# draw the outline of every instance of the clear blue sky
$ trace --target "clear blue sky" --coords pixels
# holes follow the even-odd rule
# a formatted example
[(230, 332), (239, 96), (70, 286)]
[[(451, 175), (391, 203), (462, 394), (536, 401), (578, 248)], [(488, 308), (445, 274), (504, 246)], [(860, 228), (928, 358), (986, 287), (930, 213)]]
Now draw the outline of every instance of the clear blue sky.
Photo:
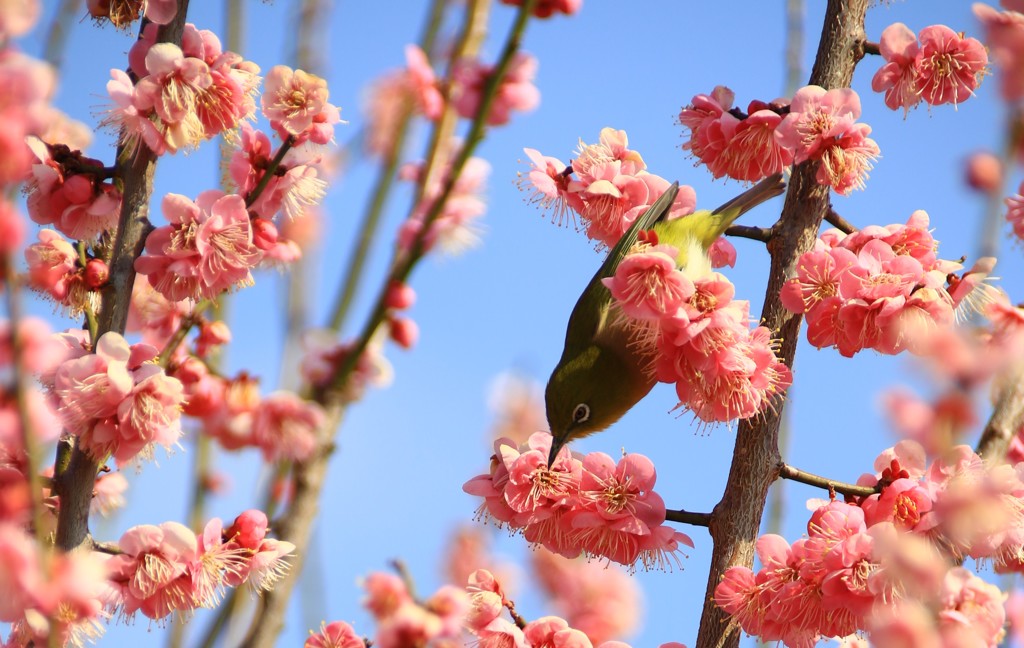
[[(469, 521), (478, 503), (460, 491), (463, 481), (486, 469), (489, 455), (487, 393), (494, 376), (513, 368), (544, 381), (561, 352), (566, 316), (601, 258), (582, 235), (553, 225), (524, 202), (514, 183), (527, 146), (568, 161), (580, 138), (592, 143), (603, 126), (624, 129), (653, 172), (695, 187), (700, 205), (712, 208), (742, 189), (736, 182), (715, 181), (681, 152), (682, 131), (673, 121), (681, 105), (721, 83), (735, 90), (738, 104), (784, 95), (784, 2), (758, 3), (587, 0), (579, 16), (533, 23), (524, 47), (539, 58), (540, 108), (490, 132), (479, 152), (492, 164), (483, 245), (457, 258), (428, 260), (412, 278), (420, 299), (411, 312), (421, 327), (421, 343), (411, 352), (388, 349), (396, 374), (394, 385), (353, 408), (338, 438), (318, 528), (314, 578), (303, 615), (296, 608), (279, 645), (297, 645), (321, 619), (355, 621), (359, 632), (372, 633), (355, 579), (395, 558), (405, 559), (424, 593), (439, 584), (437, 564), (452, 526)], [(983, 200), (962, 188), (962, 162), (973, 150), (998, 147), (1004, 113), (993, 78), (986, 79), (977, 97), (960, 106), (895, 114), (870, 89), (870, 79), (882, 60), (868, 57), (853, 80), (882, 153), (865, 191), (833, 199), (837, 210), (857, 226), (903, 222), (916, 208), (928, 210), (943, 258), (975, 257)], [(867, 351), (850, 360), (800, 344), (789, 405), (793, 441), (785, 459), (801, 468), (850, 482), (869, 468), (875, 455), (894, 441), (877, 405), (880, 389), (903, 381), (928, 385), (906, 358), (883, 357)], [(698, 433), (688, 417), (668, 412), (676, 402), (671, 386), (660, 386), (611, 430), (577, 446), (616, 455), (621, 447), (653, 457), (659, 471), (658, 489), (670, 507), (707, 512), (719, 498), (728, 469), (734, 433), (725, 426)], [(336, 133), (343, 142), (360, 127), (359, 101), (368, 83), (383, 71), (403, 65), (403, 46), (418, 39), (427, 2), (335, 2), (326, 54), (331, 97), (350, 124)], [(706, 581), (711, 539), (703, 529), (683, 528), (697, 543), (681, 572), (637, 574), (646, 595), (646, 624), (632, 645), (653, 646), (666, 641), (694, 642)], [(281, 339), (283, 280), (266, 272), (233, 301), (231, 367), (265, 375), (264, 391), (274, 390)], [(123, 68), (131, 38), (110, 28), (97, 31), (87, 19), (75, 24), (57, 104), (79, 119), (94, 125), (110, 67)], [(324, 246), (315, 256), (314, 322), (322, 322), (376, 169), (358, 162), (330, 188)], [(111, 540), (132, 525), (184, 519), (191, 461), (187, 448), (131, 477), (130, 508), (94, 531)], [(273, 4), (246, 2), (246, 44), (242, 53), (266, 70), (287, 58), (292, 4), (281, 0)], [(868, 12), (868, 36), (876, 41), (886, 25), (900, 20), (916, 31), (938, 22), (980, 37), (969, 3), (935, 0), (928, 3), (882, 3)], [(194, 195), (217, 184), (214, 145), (160, 162), (154, 206), (165, 191)], [(254, 502), (259, 456), (252, 451), (222, 459), (233, 489), (213, 502), (214, 513), (229, 519)], [(769, 260), (760, 243), (738, 240), (739, 262), (729, 275), (758, 314)], [(129, 628), (114, 623), (103, 641), (108, 645), (153, 645), (162, 636), (141, 617)], [(794, 540), (807, 519), (803, 501), (821, 493), (787, 483), (786, 534)], [(820, 33), (823, 2), (808, 2), (802, 78), (806, 79)], [(223, 34), (220, 2), (192, 2), (190, 21)], [(496, 3), (485, 57), (493, 61), (514, 10)], [(1021, 247), (1004, 237), (998, 276), (1022, 277)], [(410, 201), (405, 187), (393, 198), (384, 228), (393, 233)], [(747, 224), (770, 226), (782, 205), (777, 200), (748, 215)], [(498, 546), (507, 557), (525, 556), (525, 542), (500, 535)], [(547, 614), (537, 597), (521, 595), (521, 610), (528, 618)], [(373, 276), (382, 276), (391, 236), (374, 255)], [(111, 161), (109, 138), (98, 137), (89, 154)], [(39, 27), (23, 43), (29, 54), (41, 51)], [(364, 290), (359, 307), (365, 311), (375, 288)], [(1020, 286), (1009, 286), (1011, 299), (1024, 300)]]

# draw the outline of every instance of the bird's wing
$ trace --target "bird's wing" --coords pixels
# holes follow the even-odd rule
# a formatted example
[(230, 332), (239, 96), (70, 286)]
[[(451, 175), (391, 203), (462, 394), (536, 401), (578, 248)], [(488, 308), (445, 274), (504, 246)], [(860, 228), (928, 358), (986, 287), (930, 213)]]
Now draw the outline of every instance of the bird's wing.
[(678, 193), (678, 183), (673, 183), (643, 214), (638, 217), (610, 251), (607, 257), (580, 296), (570, 316), (567, 328), (564, 353), (574, 353), (580, 349), (569, 347), (589, 345), (604, 323), (611, 298), (611, 293), (603, 283), (602, 279), (613, 276), (621, 260), (630, 250), (637, 240), (640, 231), (650, 229), (654, 223), (667, 214)]

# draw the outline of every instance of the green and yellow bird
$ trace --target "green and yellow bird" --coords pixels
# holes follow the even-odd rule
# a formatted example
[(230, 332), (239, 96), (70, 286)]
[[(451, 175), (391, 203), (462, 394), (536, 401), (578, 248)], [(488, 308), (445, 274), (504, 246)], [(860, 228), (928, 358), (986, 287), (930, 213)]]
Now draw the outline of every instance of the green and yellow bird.
[(654, 229), (660, 243), (666, 243), (678, 249), (677, 267), (685, 268), (697, 262), (711, 266), (706, 256), (708, 248), (740, 215), (785, 191), (785, 184), (780, 173), (767, 178), (713, 211), (702, 210), (681, 218), (665, 219), (678, 191), (678, 183), (674, 184), (642, 215), (636, 220), (610, 251), (607, 258), (581, 294), (569, 318), (563, 353), (546, 386), (545, 395), (547, 418), (553, 439), (549, 457), (549, 466), (561, 448), (568, 442), (603, 430), (618, 420), (651, 390), (656, 381), (648, 367), (650, 360), (639, 356), (631, 346), (632, 331), (621, 320), (609, 314), (613, 296), (601, 280), (613, 276), (620, 262), (634, 246), (641, 231)]

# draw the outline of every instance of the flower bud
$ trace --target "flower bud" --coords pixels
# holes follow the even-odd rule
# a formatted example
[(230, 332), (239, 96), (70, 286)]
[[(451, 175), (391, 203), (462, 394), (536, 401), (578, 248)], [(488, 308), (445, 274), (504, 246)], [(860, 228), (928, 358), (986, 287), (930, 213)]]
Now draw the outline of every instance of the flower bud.
[(965, 182), (973, 189), (986, 193), (994, 193), (1001, 190), (1003, 176), (1002, 165), (998, 157), (989, 152), (982, 151), (972, 154), (968, 159), (965, 166)]
[(276, 227), (272, 221), (260, 218), (256, 218), (251, 221), (253, 232), (253, 242), (255, 246), (261, 250), (265, 251), (273, 249), (277, 243), (278, 237), (278, 232)]
[(81, 205), (88, 203), (93, 197), (93, 183), (87, 175), (83, 174), (69, 176), (63, 184), (62, 189), (64, 197), (70, 204)]
[(268, 520), (264, 512), (254, 509), (250, 509), (242, 513), (237, 517), (229, 528), (223, 532), (226, 537), (233, 540), (243, 547), (256, 550), (267, 534)]
[(85, 284), (92, 290), (97, 290), (103, 287), (107, 282), (109, 278), (109, 269), (106, 263), (99, 259), (91, 259), (86, 263), (85, 274)]
[(415, 345), (418, 340), (419, 334), (418, 325), (412, 320), (408, 318), (392, 318), (390, 321), (390, 336), (393, 341), (404, 349), (410, 349)]
[(415, 303), (416, 295), (414, 289), (407, 284), (398, 282), (392, 282), (388, 289), (384, 304), (389, 308), (397, 310), (404, 310), (409, 308)]

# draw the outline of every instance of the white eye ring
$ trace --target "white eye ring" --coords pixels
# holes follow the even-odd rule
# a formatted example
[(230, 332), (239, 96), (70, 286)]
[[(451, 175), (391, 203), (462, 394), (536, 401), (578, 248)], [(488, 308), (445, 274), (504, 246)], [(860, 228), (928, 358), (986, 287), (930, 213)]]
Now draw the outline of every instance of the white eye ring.
[(589, 405), (585, 403), (580, 403), (574, 408), (572, 419), (574, 423), (582, 423), (588, 421), (591, 413)]

